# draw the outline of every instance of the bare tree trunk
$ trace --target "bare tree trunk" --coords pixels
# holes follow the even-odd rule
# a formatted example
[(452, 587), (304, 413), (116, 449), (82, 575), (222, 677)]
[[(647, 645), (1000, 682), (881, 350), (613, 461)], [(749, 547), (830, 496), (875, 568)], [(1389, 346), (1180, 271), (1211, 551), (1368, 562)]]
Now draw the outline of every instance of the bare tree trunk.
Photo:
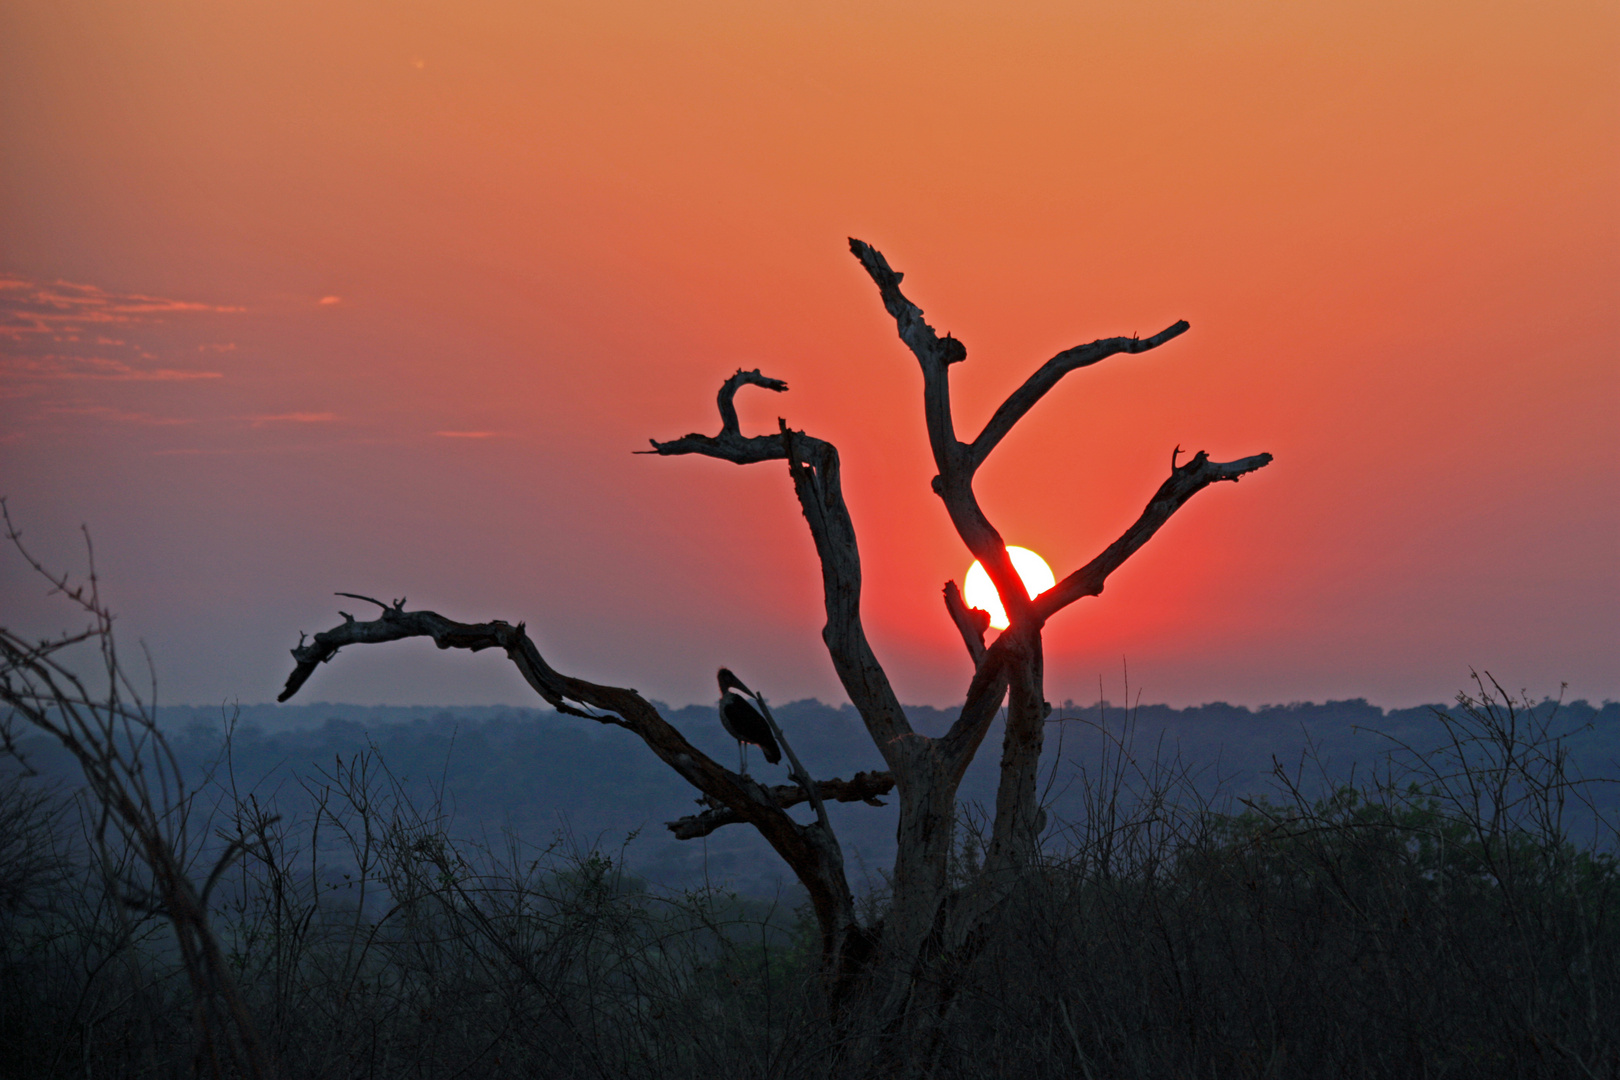
[[(961, 633), (973, 670), (962, 711), (945, 735), (932, 738), (913, 731), (864, 631), (860, 612), (861, 568), (855, 530), (841, 491), (839, 454), (833, 444), (780, 423), (775, 434), (743, 436), (733, 398), (743, 385), (785, 392), (786, 382), (739, 368), (718, 391), (719, 433), (652, 442), (651, 454), (698, 454), (742, 465), (784, 460), (820, 559), (826, 619), (822, 637), (841, 683), (888, 767), (885, 773), (799, 784), (805, 796), (871, 801), (893, 788), (900, 810), (891, 906), (878, 926), (859, 925), (837, 842), (823, 814), (809, 826), (793, 822), (784, 809), (803, 798), (792, 788), (769, 789), (706, 758), (635, 692), (564, 676), (548, 667), (522, 625), (454, 623), (432, 612), (408, 612), (398, 600), (372, 622), (347, 621), (293, 650), (297, 664), (279, 700), (290, 698), (316, 668), (344, 646), (429, 635), (443, 648), (503, 648), (538, 694), (561, 711), (625, 727), (703, 793), (708, 811), (670, 824), (679, 837), (700, 836), (731, 823), (746, 822), (760, 831), (809, 891), (820, 926), (829, 999), (835, 1013), (859, 996), (858, 1022), (870, 1037), (858, 1043), (857, 1072), (886, 1056), (900, 1073), (933, 1059), (958, 982), (1018, 882), (1036, 860), (1044, 821), (1036, 786), (1047, 716), (1042, 633), (1047, 620), (1082, 597), (1100, 594), (1108, 577), (1198, 491), (1219, 481), (1233, 481), (1270, 463), (1269, 453), (1217, 464), (1201, 451), (1179, 466), (1180, 447), (1171, 455), (1170, 473), (1136, 521), (1099, 555), (1032, 600), (1012, 566), (1002, 538), (979, 505), (973, 486), (977, 470), (1023, 416), (1069, 373), (1116, 355), (1146, 352), (1186, 332), (1183, 320), (1148, 338), (1109, 337), (1063, 351), (1042, 365), (1006, 399), (971, 443), (956, 437), (948, 370), (967, 359), (966, 347), (948, 334), (940, 338), (900, 289), (902, 277), (877, 250), (853, 238), (849, 247), (872, 280), (923, 375), (923, 411), (937, 474), (931, 484), (960, 540), (990, 574), (1012, 625), (987, 645), (988, 620), (967, 608), (953, 582), (944, 589), (946, 611)], [(949, 878), (958, 787), (1004, 701), (1007, 715), (991, 841), (976, 879), (957, 886)]]

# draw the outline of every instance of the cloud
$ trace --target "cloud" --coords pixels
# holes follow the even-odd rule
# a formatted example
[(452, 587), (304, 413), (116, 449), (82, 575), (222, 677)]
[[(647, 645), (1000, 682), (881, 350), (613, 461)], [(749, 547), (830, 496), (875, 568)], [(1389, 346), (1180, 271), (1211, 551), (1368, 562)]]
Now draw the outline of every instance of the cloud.
[(0, 358), (0, 376), (34, 380), (61, 380), (82, 379), (167, 382), (223, 378), (221, 372), (160, 368), (138, 368), (116, 358), (57, 354), (45, 354), (36, 356), (23, 355)]
[(250, 418), (253, 427), (260, 427), (274, 423), (296, 423), (300, 424), (333, 422), (339, 419), (338, 414), (327, 412), (288, 412), (290, 413), (259, 415)]
[(0, 277), (0, 335), (16, 340), (31, 336), (82, 332), (85, 326), (105, 323), (140, 324), (162, 321), (155, 316), (188, 313), (234, 313), (244, 311), (243, 307), (179, 300), (140, 293), (111, 292), (92, 285), (62, 281), (43, 283), (9, 275)]
[(183, 426), (198, 423), (196, 419), (159, 416), (149, 413), (129, 411), (108, 406), (46, 405), (42, 411), (55, 415), (84, 416), (103, 420), (152, 426)]
[(337, 305), (343, 303), (343, 298), (336, 295), (327, 295), (320, 298), (317, 302), (319, 305), (326, 306)]
[[(228, 351), (231, 346), (204, 345), (197, 347), (186, 322), (204, 316), (238, 313), (244, 308), (175, 299), (143, 293), (112, 292), (92, 285), (62, 281), (43, 283), (14, 275), (0, 275), (0, 340), (6, 355), (0, 362), (0, 380), (37, 382), (69, 379), (122, 381), (177, 382), (223, 378), (222, 372), (192, 370), (183, 365), (200, 350)], [(166, 365), (159, 357), (173, 358)]]
[(505, 437), (505, 433), (494, 431), (464, 431), (441, 430), (433, 432), (436, 437), (473, 439), (484, 439)]

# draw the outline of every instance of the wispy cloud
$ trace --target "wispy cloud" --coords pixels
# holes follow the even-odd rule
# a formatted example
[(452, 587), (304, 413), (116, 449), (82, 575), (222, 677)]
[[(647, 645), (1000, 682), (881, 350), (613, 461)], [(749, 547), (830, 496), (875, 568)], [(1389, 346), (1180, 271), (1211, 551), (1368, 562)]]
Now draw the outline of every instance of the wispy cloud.
[(82, 416), (100, 420), (154, 426), (183, 426), (199, 422), (192, 418), (167, 417), (148, 413), (125, 410), (110, 406), (90, 405), (51, 405), (44, 406), (43, 411), (52, 415)]
[(34, 336), (52, 336), (82, 332), (85, 327), (98, 324), (136, 324), (161, 321), (160, 316), (185, 313), (231, 313), (246, 310), (241, 307), (180, 300), (139, 293), (121, 293), (104, 290), (92, 285), (62, 281), (43, 283), (9, 275), (0, 276), (0, 336), (16, 340)]
[(506, 433), (497, 431), (469, 430), (471, 431), (440, 430), (432, 433), (438, 437), (468, 439), (485, 439), (506, 437)]
[(229, 351), (234, 345), (201, 345), (175, 340), (179, 320), (242, 312), (241, 307), (175, 299), (142, 293), (111, 292), (92, 285), (62, 281), (43, 283), (12, 275), (0, 275), (0, 382), (82, 380), (173, 382), (223, 378), (223, 372), (190, 369), (185, 364), (200, 351)]
[(334, 422), (340, 418), (337, 414), (329, 412), (289, 412), (289, 413), (258, 415), (250, 418), (253, 427), (262, 427), (270, 424), (283, 423), (305, 424)]
[(331, 306), (343, 303), (343, 297), (336, 295), (327, 295), (320, 298), (317, 303), (322, 306)]
[(167, 382), (223, 378), (221, 372), (164, 368), (139, 368), (116, 358), (47, 353), (35, 356), (0, 356), (0, 375), (18, 379), (51, 380), (95, 379), (102, 380)]

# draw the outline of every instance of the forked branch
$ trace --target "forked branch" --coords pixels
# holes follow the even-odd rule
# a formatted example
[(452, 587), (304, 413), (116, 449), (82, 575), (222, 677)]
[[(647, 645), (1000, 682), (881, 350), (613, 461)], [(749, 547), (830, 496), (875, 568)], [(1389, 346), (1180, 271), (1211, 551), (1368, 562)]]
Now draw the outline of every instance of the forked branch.
[(1226, 463), (1211, 462), (1206, 452), (1200, 451), (1184, 465), (1172, 467), (1172, 474), (1160, 487), (1137, 520), (1115, 541), (1092, 561), (1060, 581), (1033, 601), (1034, 613), (1042, 621), (1080, 598), (1100, 594), (1109, 575), (1150, 539), (1173, 514), (1195, 494), (1213, 483), (1237, 480), (1273, 461), (1272, 454), (1264, 453)]
[[(1102, 554), (1034, 601), (1028, 601), (1003, 546), (1000, 535), (982, 511), (973, 488), (974, 473), (1014, 427), (1066, 374), (1115, 355), (1146, 352), (1185, 333), (1190, 325), (1182, 319), (1149, 338), (1121, 337), (1102, 339), (1061, 352), (1045, 363), (1003, 402), (971, 445), (957, 441), (951, 411), (947, 367), (966, 358), (966, 348), (948, 335), (941, 340), (922, 318), (922, 311), (899, 290), (903, 275), (893, 269), (881, 252), (852, 237), (849, 247), (878, 287), (886, 309), (895, 320), (899, 334), (917, 358), (924, 373), (926, 422), (939, 474), (933, 482), (961, 539), (990, 574), (1013, 625), (1039, 627), (1047, 618), (1082, 596), (1099, 594), (1107, 577), (1150, 537), (1187, 499), (1210, 483), (1235, 479), (1270, 462), (1269, 453), (1228, 463), (1212, 463), (1202, 451), (1185, 466), (1175, 467), (1135, 524)], [(946, 606), (982, 676), (985, 658), (983, 637), (954, 587), (947, 587)]]

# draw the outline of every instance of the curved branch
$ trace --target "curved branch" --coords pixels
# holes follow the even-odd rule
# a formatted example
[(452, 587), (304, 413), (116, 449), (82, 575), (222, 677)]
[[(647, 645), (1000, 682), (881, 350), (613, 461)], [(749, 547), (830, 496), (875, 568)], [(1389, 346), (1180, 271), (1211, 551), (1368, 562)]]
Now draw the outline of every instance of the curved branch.
[(693, 433), (665, 442), (650, 439), (652, 450), (632, 451), (638, 454), (654, 454), (662, 456), (676, 456), (694, 454), (729, 461), (735, 464), (744, 465), (784, 458), (779, 439), (772, 436), (743, 437), (735, 433), (722, 431), (718, 436), (709, 436)]
[(1000, 406), (970, 447), (971, 468), (976, 470), (999, 443), (1037, 402), (1070, 372), (1092, 365), (1119, 353), (1135, 354), (1148, 351), (1186, 332), (1191, 325), (1182, 320), (1146, 339), (1118, 337), (1099, 340), (1060, 352), (1039, 369)]
[(1100, 594), (1109, 575), (1141, 547), (1184, 504), (1196, 493), (1213, 483), (1238, 480), (1244, 475), (1262, 468), (1273, 460), (1272, 455), (1265, 453), (1226, 463), (1211, 462), (1206, 452), (1200, 451), (1183, 466), (1173, 466), (1170, 478), (1162, 484), (1140, 516), (1123, 534), (1091, 562), (1063, 579), (1032, 601), (1035, 615), (1042, 621), (1080, 598)]
[(636, 734), (662, 760), (711, 800), (756, 827), (805, 885), (826, 935), (853, 924), (853, 902), (835, 840), (818, 828), (799, 825), (751, 778), (726, 770), (696, 748), (635, 690), (591, 683), (559, 673), (545, 662), (522, 623), (515, 626), (500, 620), (475, 624), (458, 623), (432, 611), (406, 611), (399, 600), (374, 620), (365, 623), (346, 615), (344, 622), (291, 650), (297, 663), (277, 701), (292, 698), (319, 665), (330, 660), (343, 647), (354, 644), (373, 644), (413, 637), (430, 637), (440, 649), (502, 649), (534, 690), (559, 711), (626, 728)]
[(739, 368), (733, 375), (724, 382), (717, 396), (717, 405), (722, 421), (722, 432), (739, 433), (739, 422), (733, 399), (739, 387), (743, 385), (755, 385), (780, 393), (788, 390), (788, 384), (782, 380), (763, 376), (758, 368), (748, 371)]
[(784, 453), (779, 439), (769, 436), (743, 437), (733, 399), (742, 385), (755, 385), (777, 392), (784, 392), (789, 388), (785, 381), (765, 376), (757, 368), (747, 372), (740, 368), (723, 383), (716, 399), (722, 425), (720, 432), (714, 436), (691, 433), (676, 439), (663, 442), (649, 439), (653, 449), (636, 453), (670, 456), (699, 454), (743, 465), (782, 458)]

